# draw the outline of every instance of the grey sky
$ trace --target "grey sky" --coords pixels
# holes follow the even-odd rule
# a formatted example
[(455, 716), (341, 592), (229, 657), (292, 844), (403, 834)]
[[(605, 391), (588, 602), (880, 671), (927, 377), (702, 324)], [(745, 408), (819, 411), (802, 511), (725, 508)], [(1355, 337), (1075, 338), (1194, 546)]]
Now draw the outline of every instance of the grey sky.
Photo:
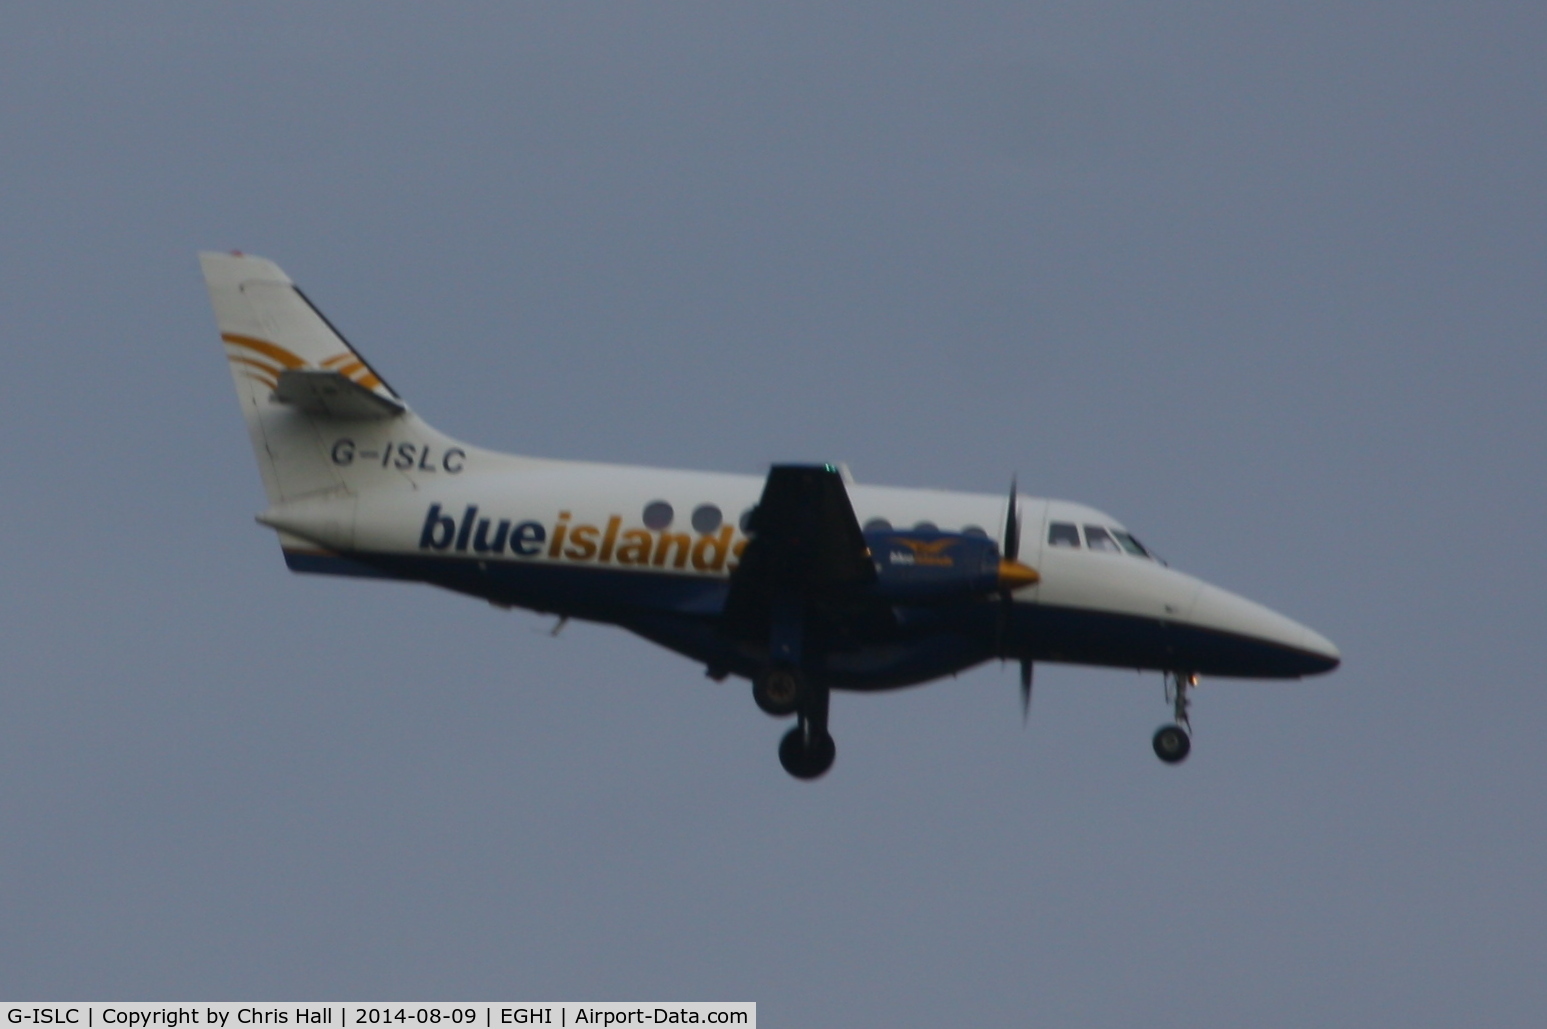
[[(1541, 653), (1547, 94), (1540, 4), (1008, 4), (550, 5), (8, 5), (0, 20), (0, 418), (8, 545), (0, 549), (0, 994), (8, 997), (756, 999), (767, 1025), (1426, 1026), (1540, 1024), (1547, 1015), (1547, 817)], [(263, 502), (194, 257), (234, 247), (277, 259), (432, 424), (471, 442), (546, 455), (758, 473), (772, 460), (846, 459), (862, 481), (996, 491), (1009, 484), (1107, 509), (1177, 565), (1305, 621), (1344, 648), (1341, 671), (1300, 685), (1207, 681), (1196, 697), (1194, 756), (1178, 770), (1155, 761), (1147, 736), (1165, 717), (1159, 677), (1044, 666), (1024, 731), (1011, 670), (991, 666), (921, 690), (834, 700), (838, 764), (818, 785), (792, 783), (774, 760), (779, 727), (754, 709), (746, 690), (617, 631), (510, 614), (432, 589), (291, 576), (253, 515)]]

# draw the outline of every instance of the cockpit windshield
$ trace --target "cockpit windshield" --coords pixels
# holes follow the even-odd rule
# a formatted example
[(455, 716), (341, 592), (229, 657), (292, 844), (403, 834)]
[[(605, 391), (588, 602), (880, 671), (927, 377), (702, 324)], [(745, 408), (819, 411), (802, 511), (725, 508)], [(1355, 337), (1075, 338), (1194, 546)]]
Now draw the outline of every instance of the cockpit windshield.
[(1048, 542), (1050, 546), (1080, 548), (1080, 538), (1077, 526), (1071, 523), (1054, 522), (1049, 525)]
[(1086, 524), (1084, 528), (1087, 547), (1093, 551), (1120, 552), (1119, 546), (1106, 529), (1100, 526)]
[(1113, 529), (1112, 534), (1127, 552), (1139, 556), (1152, 557), (1145, 547), (1134, 537), (1130, 534), (1121, 530)]
[[(1092, 551), (1111, 553), (1125, 553), (1152, 560), (1159, 560), (1133, 536), (1124, 530), (1085, 523), (1083, 539), (1085, 547)], [(1049, 522), (1048, 545), (1054, 547), (1080, 548), (1082, 544), (1081, 527), (1073, 523), (1063, 522)]]

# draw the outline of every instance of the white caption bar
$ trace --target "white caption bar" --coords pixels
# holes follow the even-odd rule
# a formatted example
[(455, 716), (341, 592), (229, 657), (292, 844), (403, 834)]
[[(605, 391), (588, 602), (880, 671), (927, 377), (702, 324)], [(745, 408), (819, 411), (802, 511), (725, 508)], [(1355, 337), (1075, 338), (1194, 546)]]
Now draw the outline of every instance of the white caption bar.
[(190, 1026), (236, 1029), (255, 1026), (311, 1029), (373, 1026), (379, 1029), (463, 1029), (487, 1029), (516, 1026), (586, 1027), (703, 1025), (756, 1028), (755, 1002), (531, 1002), (393, 1003), (373, 1002), (234, 1002), (22, 1003), (0, 1002), (6, 1023), (1, 1027), (46, 1027), (50, 1029), (178, 1029)]

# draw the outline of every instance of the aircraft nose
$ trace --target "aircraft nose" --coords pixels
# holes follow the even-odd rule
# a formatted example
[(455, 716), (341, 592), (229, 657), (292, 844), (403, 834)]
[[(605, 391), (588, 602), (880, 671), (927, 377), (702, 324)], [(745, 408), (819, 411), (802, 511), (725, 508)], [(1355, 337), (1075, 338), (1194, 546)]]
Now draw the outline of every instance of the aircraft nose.
[(1209, 632), (1235, 641), (1233, 661), (1244, 661), (1252, 667), (1248, 674), (1294, 677), (1328, 672), (1340, 665), (1341, 653), (1332, 642), (1315, 631), (1264, 606), (1214, 586), (1203, 585), (1193, 605), (1190, 621)]
[(1341, 661), (1341, 654), (1339, 648), (1328, 639), (1311, 629), (1305, 628), (1302, 646), (1306, 651), (1324, 660), (1328, 664), (1324, 671), (1330, 671), (1338, 667)]

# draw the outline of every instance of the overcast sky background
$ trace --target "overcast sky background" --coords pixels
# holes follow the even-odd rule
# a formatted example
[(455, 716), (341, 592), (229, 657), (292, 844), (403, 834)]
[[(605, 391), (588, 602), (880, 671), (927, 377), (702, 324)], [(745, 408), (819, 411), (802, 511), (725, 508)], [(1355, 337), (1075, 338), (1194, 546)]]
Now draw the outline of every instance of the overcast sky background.
[[(0, 471), (5, 487), (0, 697), (0, 995), (16, 999), (755, 999), (765, 1025), (1428, 1026), (1541, 1024), (1547, 1017), (1547, 700), (1542, 671), (1547, 265), (1547, 8), (1530, 3), (1089, 3), (331, 5), (7, 4), (0, 20)], [(1043, 494), (1089, 502), (1117, 516), (1176, 565), (1310, 624), (1344, 649), (1339, 672), (1302, 683), (1205, 682), (1196, 697), (1194, 755), (1174, 770), (1155, 761), (1148, 736), (1167, 716), (1158, 675), (1041, 666), (1030, 727), (1022, 728), (1013, 670), (992, 665), (923, 689), (833, 700), (837, 765), (816, 785), (790, 781), (774, 756), (782, 727), (754, 709), (747, 689), (614, 629), (547, 621), (423, 587), (292, 576), (253, 515), (265, 506), (194, 254), (233, 247), (276, 259), (432, 424), (467, 441), (547, 456), (759, 473), (773, 460), (848, 460), (860, 482)]]

